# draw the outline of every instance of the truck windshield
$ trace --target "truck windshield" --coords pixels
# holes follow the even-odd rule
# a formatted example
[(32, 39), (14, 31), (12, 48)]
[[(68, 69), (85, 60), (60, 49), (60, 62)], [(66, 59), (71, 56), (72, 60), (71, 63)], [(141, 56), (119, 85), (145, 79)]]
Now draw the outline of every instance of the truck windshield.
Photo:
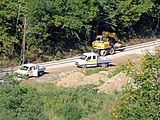
[(25, 66), (21, 66), (20, 69), (21, 70), (28, 70), (29, 67)]
[(80, 57), (81, 60), (85, 60), (87, 56), (84, 55)]

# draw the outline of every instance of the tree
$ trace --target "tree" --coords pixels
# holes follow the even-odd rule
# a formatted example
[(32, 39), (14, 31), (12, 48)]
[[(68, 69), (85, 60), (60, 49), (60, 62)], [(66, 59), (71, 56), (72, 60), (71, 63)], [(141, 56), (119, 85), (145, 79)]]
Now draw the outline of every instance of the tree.
[(0, 29), (1, 33), (0, 31), (0, 46), (1, 44), (0, 51), (1, 55), (3, 54), (4, 56), (8, 56), (12, 55), (15, 51), (15, 45), (18, 44), (19, 40), (17, 39), (15, 35), (16, 31), (16, 17), (14, 16), (18, 16), (17, 15), (16, 11), (18, 11), (17, 8), (18, 10), (16, 3), (12, 1), (4, 0), (2, 0), (0, 3), (0, 25), (1, 23)]
[[(110, 19), (112, 23), (117, 25), (117, 30), (118, 28), (120, 33), (121, 31), (121, 34), (127, 34), (127, 36), (131, 35), (132, 36), (135, 34), (134, 27), (137, 22), (140, 21), (141, 17), (145, 14), (149, 13), (149, 12), (154, 6), (154, 5), (153, 1), (149, 0), (136, 0), (138, 1), (132, 0), (124, 0), (126, 1), (118, 0), (113, 0), (106, 3), (105, 9), (108, 14), (108, 18)], [(146, 20), (148, 19), (147, 17)]]
[(89, 45), (93, 40), (97, 34), (101, 34), (103, 30), (104, 31), (109, 31), (111, 30), (117, 33), (119, 37), (123, 38), (143, 37), (147, 37), (153, 35), (159, 36), (160, 13), (159, 0), (107, 0), (55, 0), (57, 1), (49, 0), (1, 0), (0, 3), (0, 53), (0, 58), (9, 60), (9, 63), (13, 59), (19, 60), (23, 51), (22, 48), (22, 40), (24, 32), (24, 26), (23, 22), (25, 17), (27, 21), (26, 28), (26, 54), (26, 58), (30, 62), (34, 61), (38, 59), (48, 61), (57, 58), (58, 56), (63, 57), (67, 53), (76, 49), (76, 51), (81, 51), (81, 47)]

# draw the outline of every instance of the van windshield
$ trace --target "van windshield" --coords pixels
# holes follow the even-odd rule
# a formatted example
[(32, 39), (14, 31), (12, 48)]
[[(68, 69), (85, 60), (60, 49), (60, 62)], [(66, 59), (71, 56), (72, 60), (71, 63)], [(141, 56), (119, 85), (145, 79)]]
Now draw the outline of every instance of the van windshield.
[(21, 70), (28, 70), (29, 67), (25, 66), (21, 66), (20, 69)]
[(85, 60), (87, 56), (84, 55), (80, 57), (81, 60)]

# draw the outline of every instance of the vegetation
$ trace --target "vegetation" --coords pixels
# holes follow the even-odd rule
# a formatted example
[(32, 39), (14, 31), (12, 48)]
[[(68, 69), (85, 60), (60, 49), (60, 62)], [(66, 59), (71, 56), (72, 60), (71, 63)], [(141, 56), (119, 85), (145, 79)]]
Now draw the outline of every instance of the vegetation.
[[(54, 59), (58, 59), (67, 56), (70, 51), (71, 55), (78, 53), (83, 52), (93, 40), (97, 34), (101, 34), (104, 31), (116, 32), (120, 38), (125, 41), (132, 38), (158, 37), (160, 34), (159, 20), (160, 21), (160, 0), (88, 0), (0, 0), (0, 66), (5, 65), (17, 65), (22, 57), (22, 53), (25, 52), (25, 62), (40, 61), (48, 61)], [(0, 86), (0, 120), (8, 119), (9, 120), (34, 120), (61, 119), (65, 120), (92, 119), (102, 120), (104, 119), (113, 120), (117, 118), (118, 120), (157, 119), (159, 110), (159, 103), (160, 59), (160, 49), (158, 48), (155, 54), (146, 53), (143, 57), (141, 66), (138, 68), (131, 64), (127, 65), (127, 73), (131, 79), (131, 82), (125, 92), (120, 98), (118, 94), (111, 94), (97, 93), (96, 86), (92, 85), (82, 86), (76, 89), (62, 88), (57, 87), (52, 84), (42, 84), (28, 85), (24, 86), (19, 84), (12, 75), (8, 74), (6, 75), (5, 80)], [(85, 71), (86, 75), (97, 73), (103, 69), (97, 69), (93, 70), (89, 69)], [(110, 78), (124, 69), (121, 67), (110, 73)], [(110, 111), (113, 115), (108, 112), (113, 105), (114, 109)], [(21, 45), (25, 39), (25, 48)], [(25, 18), (27, 23), (25, 23)]]
[(137, 69), (133, 64), (129, 63), (125, 66), (126, 74), (131, 78), (130, 82), (124, 91), (106, 94), (97, 92), (98, 90), (96, 85), (87, 85), (72, 89), (62, 87), (58, 87), (53, 84), (48, 83), (42, 84), (20, 85), (19, 83), (12, 75), (8, 74), (5, 77), (5, 81), (0, 86), (0, 108), (0, 119), (6, 119), (13, 120), (11, 119), (22, 120), (32, 120), (36, 119), (41, 120), (49, 119), (68, 120), (84, 120), (88, 119), (105, 120), (103, 119), (112, 120), (120, 120), (149, 119), (157, 119), (159, 110), (158, 108), (159, 102), (159, 92), (160, 64), (160, 48), (157, 48), (155, 54), (146, 53), (143, 57), (141, 67), (140, 65)]
[(129, 85), (126, 93), (122, 95), (119, 101), (115, 107), (114, 115), (116, 116), (118, 120), (122, 120), (126, 119), (128, 120), (141, 119), (154, 120), (158, 119), (159, 109), (159, 98), (160, 94), (159, 90), (160, 74), (160, 48), (157, 48), (156, 53), (154, 54), (146, 53), (143, 57), (141, 66), (138, 68), (137, 68), (132, 64), (128, 64), (130, 65), (126, 66), (127, 70), (127, 74), (132, 78)]
[(115, 70), (111, 71), (107, 76), (109, 78), (111, 78), (118, 74), (126, 69), (125, 66), (126, 65), (120, 65), (118, 66), (117, 66)]
[(36, 120), (34, 119), (41, 120), (49, 119), (54, 120), (54, 119), (65, 120), (77, 120), (82, 119), (80, 120), (91, 119), (96, 119), (98, 120), (107, 119), (111, 120), (115, 118), (108, 111), (111, 107), (116, 97), (117, 97), (115, 93), (109, 94), (101, 93), (97, 93), (97, 90), (95, 85), (91, 85), (81, 86), (75, 89), (65, 88), (61, 87), (57, 87), (53, 84), (41, 84), (23, 85), (19, 85), (19, 82), (16, 81), (13, 76), (8, 74), (6, 77), (6, 79), (2, 85), (0, 85), (0, 98), (1, 96), (0, 103), (1, 101), (0, 108), (1, 106), (0, 115), (0, 120), (6, 119), (11, 120), (15, 119), (18, 120)]
[(3, 85), (0, 85), (0, 106), (0, 120), (14, 120), (12, 119), (21, 120), (36, 120), (34, 119), (41, 120), (47, 120), (47, 118), (44, 112), (44, 103), (41, 97), (38, 93), (35, 88), (30, 87), (26, 86), (26, 87), (19, 86), (19, 82), (16, 81), (18, 80), (15, 80), (12, 74), (7, 74), (5, 78), (4, 83), (1, 84)]
[[(125, 40), (129, 38), (133, 38), (136, 37), (141, 38), (154, 36), (158, 36), (160, 30), (159, 23), (160, 13), (159, 0), (136, 0), (138, 1), (131, 0), (127, 0), (123, 1), (119, 0), (100, 0), (102, 1), (96, 0), (55, 0), (57, 1), (49, 0), (1, 0), (0, 3), (0, 60), (0, 65), (5, 65), (18, 64), (22, 57), (22, 53), (25, 52), (25, 62), (31, 62), (36, 60), (43, 61), (48, 61), (54, 59), (58, 59), (67, 56), (69, 52), (71, 55), (82, 52), (88, 47), (93, 40), (97, 34), (101, 34), (103, 30), (104, 31), (114, 31), (119, 34), (117, 35)], [(22, 45), (23, 37), (25, 32), (25, 39), (26, 43), (25, 50), (23, 50)], [(24, 22), (25, 17), (27, 21), (27, 25)], [(24, 26), (26, 26), (26, 33), (24, 30)]]
[(83, 71), (84, 74), (89, 76), (90, 75), (98, 73), (101, 71), (106, 71), (106, 69), (104, 68), (89, 68), (91, 69), (87, 69)]
[(107, 109), (111, 108), (112, 104), (116, 97), (116, 94), (113, 93), (108, 95), (104, 93), (97, 93), (96, 88), (96, 86), (92, 85), (88, 85), (79, 87), (75, 89), (63, 88), (62, 86), (61, 88), (57, 87), (52, 84), (48, 84), (42, 85), (38, 84), (40, 85), (35, 85), (35, 86), (38, 90), (39, 91), (41, 96), (43, 96), (43, 100), (45, 100), (45, 109), (50, 119), (70, 120), (79, 120), (94, 119), (99, 120), (108, 119), (110, 120), (115, 118), (111, 115), (109, 113), (107, 110)]

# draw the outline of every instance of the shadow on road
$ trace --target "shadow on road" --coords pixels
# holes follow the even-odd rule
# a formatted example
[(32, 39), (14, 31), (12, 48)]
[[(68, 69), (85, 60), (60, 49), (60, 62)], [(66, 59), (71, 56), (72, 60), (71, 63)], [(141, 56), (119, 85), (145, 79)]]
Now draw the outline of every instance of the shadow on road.
[(111, 67), (115, 66), (117, 65), (111, 64), (107, 65)]

